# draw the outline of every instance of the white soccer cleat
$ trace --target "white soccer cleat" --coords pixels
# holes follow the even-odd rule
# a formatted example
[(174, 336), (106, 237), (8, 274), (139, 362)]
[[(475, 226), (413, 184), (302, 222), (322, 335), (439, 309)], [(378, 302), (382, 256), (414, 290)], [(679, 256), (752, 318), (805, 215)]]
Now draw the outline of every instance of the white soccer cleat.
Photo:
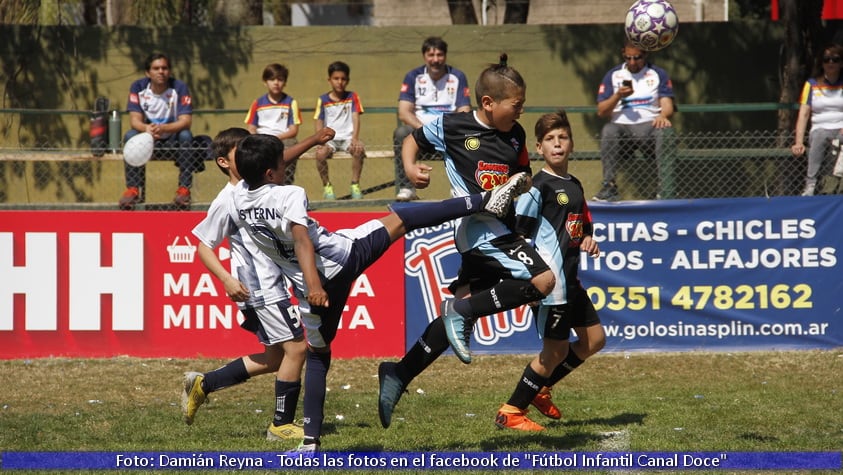
[(502, 184), (487, 193), (484, 205), (484, 210), (500, 218), (504, 217), (508, 212), (512, 202), (517, 196), (525, 192), (529, 189), (529, 176), (524, 171), (511, 176), (504, 184)]

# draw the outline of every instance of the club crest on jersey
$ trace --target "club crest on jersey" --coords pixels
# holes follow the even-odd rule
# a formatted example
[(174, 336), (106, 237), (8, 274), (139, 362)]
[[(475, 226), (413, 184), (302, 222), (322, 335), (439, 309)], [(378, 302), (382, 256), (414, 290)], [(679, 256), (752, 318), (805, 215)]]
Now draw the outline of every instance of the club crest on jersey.
[(465, 150), (474, 151), (479, 149), (480, 147), (480, 140), (476, 137), (467, 137), (464, 143)]
[(584, 236), (583, 214), (573, 213), (569, 213), (565, 225), (566, 230), (571, 238), (571, 242), (572, 246), (579, 243)]
[(513, 136), (510, 140), (513, 149), (518, 150), (520, 149), (520, 144), (518, 140), (514, 137)]
[(569, 195), (568, 197), (567, 193), (563, 190), (558, 192), (557, 191), (556, 200), (558, 204), (563, 206), (568, 204), (570, 200)]

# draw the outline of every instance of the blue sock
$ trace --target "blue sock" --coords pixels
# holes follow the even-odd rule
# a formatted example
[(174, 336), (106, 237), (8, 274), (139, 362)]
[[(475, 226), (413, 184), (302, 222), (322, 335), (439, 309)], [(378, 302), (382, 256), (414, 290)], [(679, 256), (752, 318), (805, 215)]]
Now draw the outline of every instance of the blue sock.
[(276, 426), (292, 423), (294, 421), (297, 404), (301, 388), (301, 381), (296, 381), (292, 382), (279, 380), (275, 380), (275, 399), (276, 403), (273, 424)]
[(308, 349), (306, 357), (305, 382), (305, 396), (303, 406), (304, 425), (305, 443), (318, 443), (321, 433), (322, 424), (324, 417), (324, 405), (326, 393), (326, 376), (330, 367), (331, 357), (330, 351), (326, 353), (318, 353)]
[(482, 210), (483, 194), (474, 194), (463, 197), (447, 199), (439, 202), (423, 203), (414, 203), (406, 205), (393, 207), (392, 211), (401, 219), (407, 232), (417, 229), (438, 225), (453, 219), (464, 217)]
[(204, 379), (202, 385), (203, 390), (205, 394), (238, 384), (242, 383), (249, 379), (249, 375), (242, 358), (234, 360), (222, 367), (204, 374)]

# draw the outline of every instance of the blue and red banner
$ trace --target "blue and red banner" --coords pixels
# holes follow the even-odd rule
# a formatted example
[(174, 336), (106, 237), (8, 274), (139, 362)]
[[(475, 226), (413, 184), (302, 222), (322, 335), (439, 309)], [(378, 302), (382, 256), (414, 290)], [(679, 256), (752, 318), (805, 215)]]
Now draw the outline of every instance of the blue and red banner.
[[(839, 223), (843, 222), (843, 207), (839, 196), (820, 196), (808, 198), (797, 197), (647, 201), (589, 205), (595, 221), (595, 239), (600, 243), (601, 255), (596, 259), (583, 255), (579, 274), (600, 316), (607, 334), (606, 351), (760, 350), (765, 349), (828, 348), (843, 346), (843, 277), (838, 251), (843, 241)], [(414, 343), (444, 298), (448, 298), (447, 285), (458, 275), (459, 257), (453, 247), (451, 224), (410, 234), (406, 241), (407, 343)], [(536, 353), (540, 346), (529, 309), (524, 307), (481, 319), (474, 330), (473, 353)]]

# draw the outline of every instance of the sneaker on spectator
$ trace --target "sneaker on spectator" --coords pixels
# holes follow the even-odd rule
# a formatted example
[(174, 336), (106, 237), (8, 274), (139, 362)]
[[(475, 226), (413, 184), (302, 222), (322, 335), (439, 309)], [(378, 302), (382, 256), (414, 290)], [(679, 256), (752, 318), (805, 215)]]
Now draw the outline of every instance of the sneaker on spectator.
[(323, 191), (323, 198), (326, 200), (335, 200), (335, 195), (334, 190), (331, 184), (328, 184), (324, 186)]
[(363, 193), (358, 183), (354, 183), (352, 184), (351, 185), (351, 198), (354, 199), (362, 199), (363, 197)]
[(601, 190), (593, 197), (593, 200), (598, 201), (606, 201), (604, 202), (618, 201), (620, 198), (616, 185), (612, 182), (603, 182)]
[(814, 196), (816, 192), (816, 185), (814, 184), (810, 184), (806, 185), (801, 195), (802, 196)]
[(405, 202), (408, 201), (415, 200), (419, 199), (417, 194), (415, 190), (411, 188), (401, 188), (396, 196), (396, 200)]
[(191, 202), (191, 197), (190, 190), (184, 186), (180, 186), (177, 190), (176, 194), (174, 198), (173, 202), (176, 208), (180, 210), (186, 210), (190, 208)]
[(138, 187), (128, 187), (124, 192), (119, 200), (118, 206), (122, 210), (133, 210), (136, 204), (140, 202), (140, 196)]

